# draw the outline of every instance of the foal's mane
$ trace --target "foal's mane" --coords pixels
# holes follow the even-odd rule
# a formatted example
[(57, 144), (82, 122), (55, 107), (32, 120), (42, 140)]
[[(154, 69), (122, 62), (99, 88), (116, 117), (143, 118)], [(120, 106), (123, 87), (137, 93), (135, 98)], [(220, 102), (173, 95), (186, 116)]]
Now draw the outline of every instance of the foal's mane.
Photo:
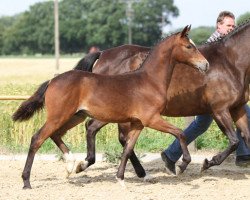
[(246, 21), (242, 23), (237, 26), (236, 27), (236, 28), (225, 36), (217, 38), (215, 41), (207, 42), (203, 43), (206, 44), (211, 44), (223, 42), (227, 41), (227, 40), (236, 35), (244, 29), (248, 27), (249, 25), (250, 27), (250, 19), (247, 19)]
[(140, 69), (144, 64), (147, 60), (148, 58), (158, 45), (164, 41), (170, 38), (171, 36), (176, 35), (181, 32), (175, 32), (177, 33), (173, 32), (175, 33), (170, 33), (170, 34), (163, 38), (162, 38), (158, 41), (157, 42), (150, 50), (150, 52), (149, 50), (145, 56), (144, 60), (143, 61), (137, 69), (133, 70), (133, 72), (139, 70), (140, 70)]

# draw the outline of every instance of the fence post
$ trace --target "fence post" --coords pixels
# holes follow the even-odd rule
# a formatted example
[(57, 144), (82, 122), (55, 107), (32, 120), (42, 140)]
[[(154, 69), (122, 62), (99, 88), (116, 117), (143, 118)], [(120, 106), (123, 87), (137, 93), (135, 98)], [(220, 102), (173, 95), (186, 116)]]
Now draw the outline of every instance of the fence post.
[[(188, 145), (189, 152), (190, 151), (191, 152), (195, 152), (197, 150), (196, 147), (195, 141), (194, 141), (192, 142)], [(192, 117), (185, 117), (185, 118), (186, 124), (185, 122), (186, 127), (188, 127), (194, 119), (194, 116), (190, 116)]]

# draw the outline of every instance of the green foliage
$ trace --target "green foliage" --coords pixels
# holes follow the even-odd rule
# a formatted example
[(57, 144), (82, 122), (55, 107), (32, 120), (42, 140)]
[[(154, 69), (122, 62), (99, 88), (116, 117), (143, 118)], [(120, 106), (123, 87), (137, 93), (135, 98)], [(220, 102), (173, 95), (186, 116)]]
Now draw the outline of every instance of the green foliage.
[(197, 138), (196, 143), (197, 150), (198, 149), (211, 149), (224, 150), (228, 145), (229, 144), (227, 139), (226, 137), (220, 130), (215, 122), (213, 122), (206, 134), (202, 134), (201, 136)]
[(249, 21), (250, 19), (250, 12), (247, 12), (243, 14), (238, 17), (236, 21), (238, 25), (245, 22), (245, 21)]
[[(59, 17), (60, 43), (61, 53), (70, 53), (86, 51), (90, 46), (95, 45), (99, 46), (104, 49), (128, 43), (128, 22), (126, 10), (127, 8), (127, 1), (107, 0), (63, 0), (59, 2)], [(50, 54), (54, 52), (54, 6), (53, 1), (46, 1), (35, 4), (27, 11), (15, 17), (7, 18), (0, 18), (0, 26), (1, 30), (0, 37), (0, 52), (5, 55), (30, 54), (40, 53), (45, 54)], [(174, 4), (173, 0), (140, 0), (132, 2), (132, 29), (133, 43), (135, 43), (147, 46), (152, 46), (161, 36), (162, 11), (168, 14), (165, 17), (166, 24), (170, 23), (169, 16), (178, 16), (178, 9)]]
[(23, 54), (46, 53), (53, 53), (54, 43), (53, 39), (54, 37), (54, 26), (53, 15), (50, 13), (53, 13), (53, 2), (45, 2), (43, 3), (38, 3), (30, 7), (30, 11), (25, 12), (17, 17), (13, 24), (7, 28), (3, 34), (4, 42), (3, 41), (2, 54)]
[(171, 16), (176, 17), (179, 15), (179, 11), (177, 7), (173, 5), (173, 1), (165, 0), (151, 1), (153, 0), (142, 0), (144, 1), (139, 1), (139, 3), (134, 3), (133, 6), (134, 10), (134, 14), (132, 28), (133, 34), (134, 32), (133, 39), (133, 43), (148, 46), (152, 46), (158, 41), (161, 36), (162, 32), (161, 28), (162, 22), (162, 11), (169, 14), (165, 16), (165, 25), (170, 24), (169, 17)]
[(206, 27), (202, 26), (200, 27), (196, 27), (198, 28), (191, 29), (190, 36), (194, 42), (195, 44), (199, 45), (207, 41), (207, 40), (215, 30), (215, 28), (213, 27)]

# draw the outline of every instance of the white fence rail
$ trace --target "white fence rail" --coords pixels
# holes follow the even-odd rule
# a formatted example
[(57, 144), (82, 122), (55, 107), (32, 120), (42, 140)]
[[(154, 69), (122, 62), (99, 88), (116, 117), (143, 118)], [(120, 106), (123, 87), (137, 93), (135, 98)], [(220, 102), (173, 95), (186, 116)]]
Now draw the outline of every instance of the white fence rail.
[(17, 95), (19, 96), (13, 95), (0, 95), (0, 100), (25, 100), (29, 98), (31, 96), (23, 96)]

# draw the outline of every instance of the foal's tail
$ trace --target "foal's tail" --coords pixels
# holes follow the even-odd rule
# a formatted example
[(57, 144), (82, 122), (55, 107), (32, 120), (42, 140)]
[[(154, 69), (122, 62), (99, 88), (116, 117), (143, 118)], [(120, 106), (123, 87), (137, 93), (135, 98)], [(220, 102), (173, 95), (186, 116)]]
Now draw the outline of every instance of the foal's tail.
[(50, 81), (45, 81), (47, 82), (42, 83), (35, 93), (28, 99), (22, 103), (19, 107), (15, 112), (12, 117), (13, 120), (16, 121), (24, 121), (29, 119), (33, 116), (35, 112), (37, 112), (43, 108), (44, 106), (44, 99), (45, 101), (44, 95), (46, 91)]
[(73, 69), (75, 70), (79, 70), (84, 71), (92, 72), (92, 69), (95, 62), (100, 57), (101, 53), (100, 51), (96, 52), (87, 54), (84, 58), (81, 59)]

